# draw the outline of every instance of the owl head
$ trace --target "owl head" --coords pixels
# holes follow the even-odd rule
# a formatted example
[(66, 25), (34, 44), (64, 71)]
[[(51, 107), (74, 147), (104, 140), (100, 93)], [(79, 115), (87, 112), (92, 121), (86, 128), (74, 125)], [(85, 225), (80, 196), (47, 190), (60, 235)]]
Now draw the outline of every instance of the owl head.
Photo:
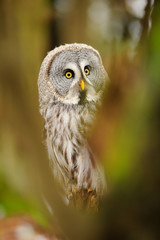
[(39, 75), (39, 81), (38, 81), (40, 97), (40, 102), (44, 101), (48, 101), (54, 97), (56, 100), (65, 104), (83, 104), (86, 102), (96, 102), (100, 97), (103, 91), (107, 77), (107, 74), (103, 66), (101, 58), (99, 54), (95, 49), (90, 46), (83, 44), (79, 44), (76, 43), (72, 44), (68, 44), (60, 46), (49, 52), (42, 63)]

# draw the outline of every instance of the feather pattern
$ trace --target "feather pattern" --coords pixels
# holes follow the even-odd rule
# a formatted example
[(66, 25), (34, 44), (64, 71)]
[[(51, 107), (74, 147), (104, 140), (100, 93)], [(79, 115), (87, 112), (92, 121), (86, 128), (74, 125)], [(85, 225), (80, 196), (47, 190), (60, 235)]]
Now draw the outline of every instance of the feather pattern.
[[(46, 56), (41, 66), (38, 82), (39, 93), (40, 111), (41, 114), (45, 120), (46, 141), (49, 157), (55, 178), (58, 179), (63, 188), (68, 199), (74, 195), (75, 190), (81, 192), (85, 191), (94, 193), (98, 197), (102, 196), (105, 186), (105, 182), (103, 173), (100, 168), (99, 164), (96, 160), (88, 144), (87, 139), (88, 134), (92, 127), (96, 116), (97, 109), (101, 103), (102, 93), (103, 95), (107, 75), (103, 66), (101, 58), (98, 52), (90, 46), (83, 44), (68, 44), (54, 49)], [(66, 71), (70, 71), (72, 78), (66, 80), (65, 73)], [(85, 68), (88, 67), (88, 76), (85, 75)], [(83, 78), (83, 89), (81, 89), (80, 83)]]
[(89, 129), (92, 125), (95, 117), (95, 109), (96, 107), (94, 103), (91, 103), (85, 106), (81, 105), (69, 105), (67, 106), (53, 99), (47, 106), (45, 117), (45, 128), (47, 135), (46, 142), (50, 159), (53, 165), (54, 176), (60, 180), (58, 181), (65, 183), (65, 189), (66, 193), (71, 193), (75, 189), (79, 190), (80, 188), (88, 189), (90, 188), (94, 190), (99, 194), (101, 194), (103, 190), (102, 174), (99, 169), (88, 145), (87, 140), (87, 136)]

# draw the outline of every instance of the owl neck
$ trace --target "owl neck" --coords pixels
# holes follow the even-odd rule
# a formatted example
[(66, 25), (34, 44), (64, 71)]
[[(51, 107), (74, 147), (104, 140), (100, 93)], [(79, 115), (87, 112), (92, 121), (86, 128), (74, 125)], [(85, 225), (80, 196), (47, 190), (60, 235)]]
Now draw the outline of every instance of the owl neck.
[[(95, 114), (97, 110), (97, 106), (94, 102), (90, 102), (85, 104), (65, 104), (54, 99), (48, 103), (44, 105), (44, 109), (41, 105), (41, 109), (40, 111), (43, 116), (45, 120), (45, 128), (48, 132), (48, 129), (52, 129), (52, 134), (54, 135), (54, 139), (58, 136), (66, 134), (66, 135), (70, 133), (74, 135), (82, 135), (86, 138), (89, 130), (92, 126), (94, 122)], [(57, 134), (54, 133), (57, 132)]]
[(83, 186), (84, 183), (88, 186), (86, 182), (88, 178), (89, 183), (93, 189), (99, 189), (99, 175), (97, 165), (95, 160), (91, 153), (88, 145), (87, 140), (88, 133), (94, 122), (96, 110), (96, 104), (90, 104), (78, 105), (80, 104), (68, 105), (64, 104), (57, 101), (52, 101), (48, 104), (46, 104), (46, 108), (43, 112), (43, 116), (45, 120), (46, 142), (50, 159), (54, 166), (54, 173), (60, 180), (65, 179), (64, 184), (69, 185), (65, 183), (69, 183), (72, 179), (74, 186)]

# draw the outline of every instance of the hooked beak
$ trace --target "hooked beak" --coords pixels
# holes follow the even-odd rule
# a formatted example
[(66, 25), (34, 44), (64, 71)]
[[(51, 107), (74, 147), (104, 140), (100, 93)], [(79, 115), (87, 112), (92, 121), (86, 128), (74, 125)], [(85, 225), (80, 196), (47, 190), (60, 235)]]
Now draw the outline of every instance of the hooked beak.
[(85, 86), (85, 84), (84, 79), (81, 79), (80, 82), (81, 89), (84, 90)]

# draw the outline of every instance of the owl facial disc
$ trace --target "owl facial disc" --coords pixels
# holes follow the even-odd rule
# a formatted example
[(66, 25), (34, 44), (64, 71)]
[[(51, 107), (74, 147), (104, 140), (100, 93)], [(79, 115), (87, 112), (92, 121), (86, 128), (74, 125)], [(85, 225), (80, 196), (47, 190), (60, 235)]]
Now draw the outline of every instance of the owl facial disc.
[(53, 92), (54, 97), (59, 101), (68, 104), (79, 104), (81, 92), (86, 91), (85, 97), (87, 102), (97, 101), (100, 97), (100, 93), (104, 87), (106, 78), (106, 73), (103, 66), (101, 58), (98, 52), (93, 48), (87, 45), (83, 44), (78, 44), (69, 44), (56, 48), (47, 55), (42, 65), (45, 65), (46, 69), (46, 74), (45, 76), (48, 87), (48, 91)]

